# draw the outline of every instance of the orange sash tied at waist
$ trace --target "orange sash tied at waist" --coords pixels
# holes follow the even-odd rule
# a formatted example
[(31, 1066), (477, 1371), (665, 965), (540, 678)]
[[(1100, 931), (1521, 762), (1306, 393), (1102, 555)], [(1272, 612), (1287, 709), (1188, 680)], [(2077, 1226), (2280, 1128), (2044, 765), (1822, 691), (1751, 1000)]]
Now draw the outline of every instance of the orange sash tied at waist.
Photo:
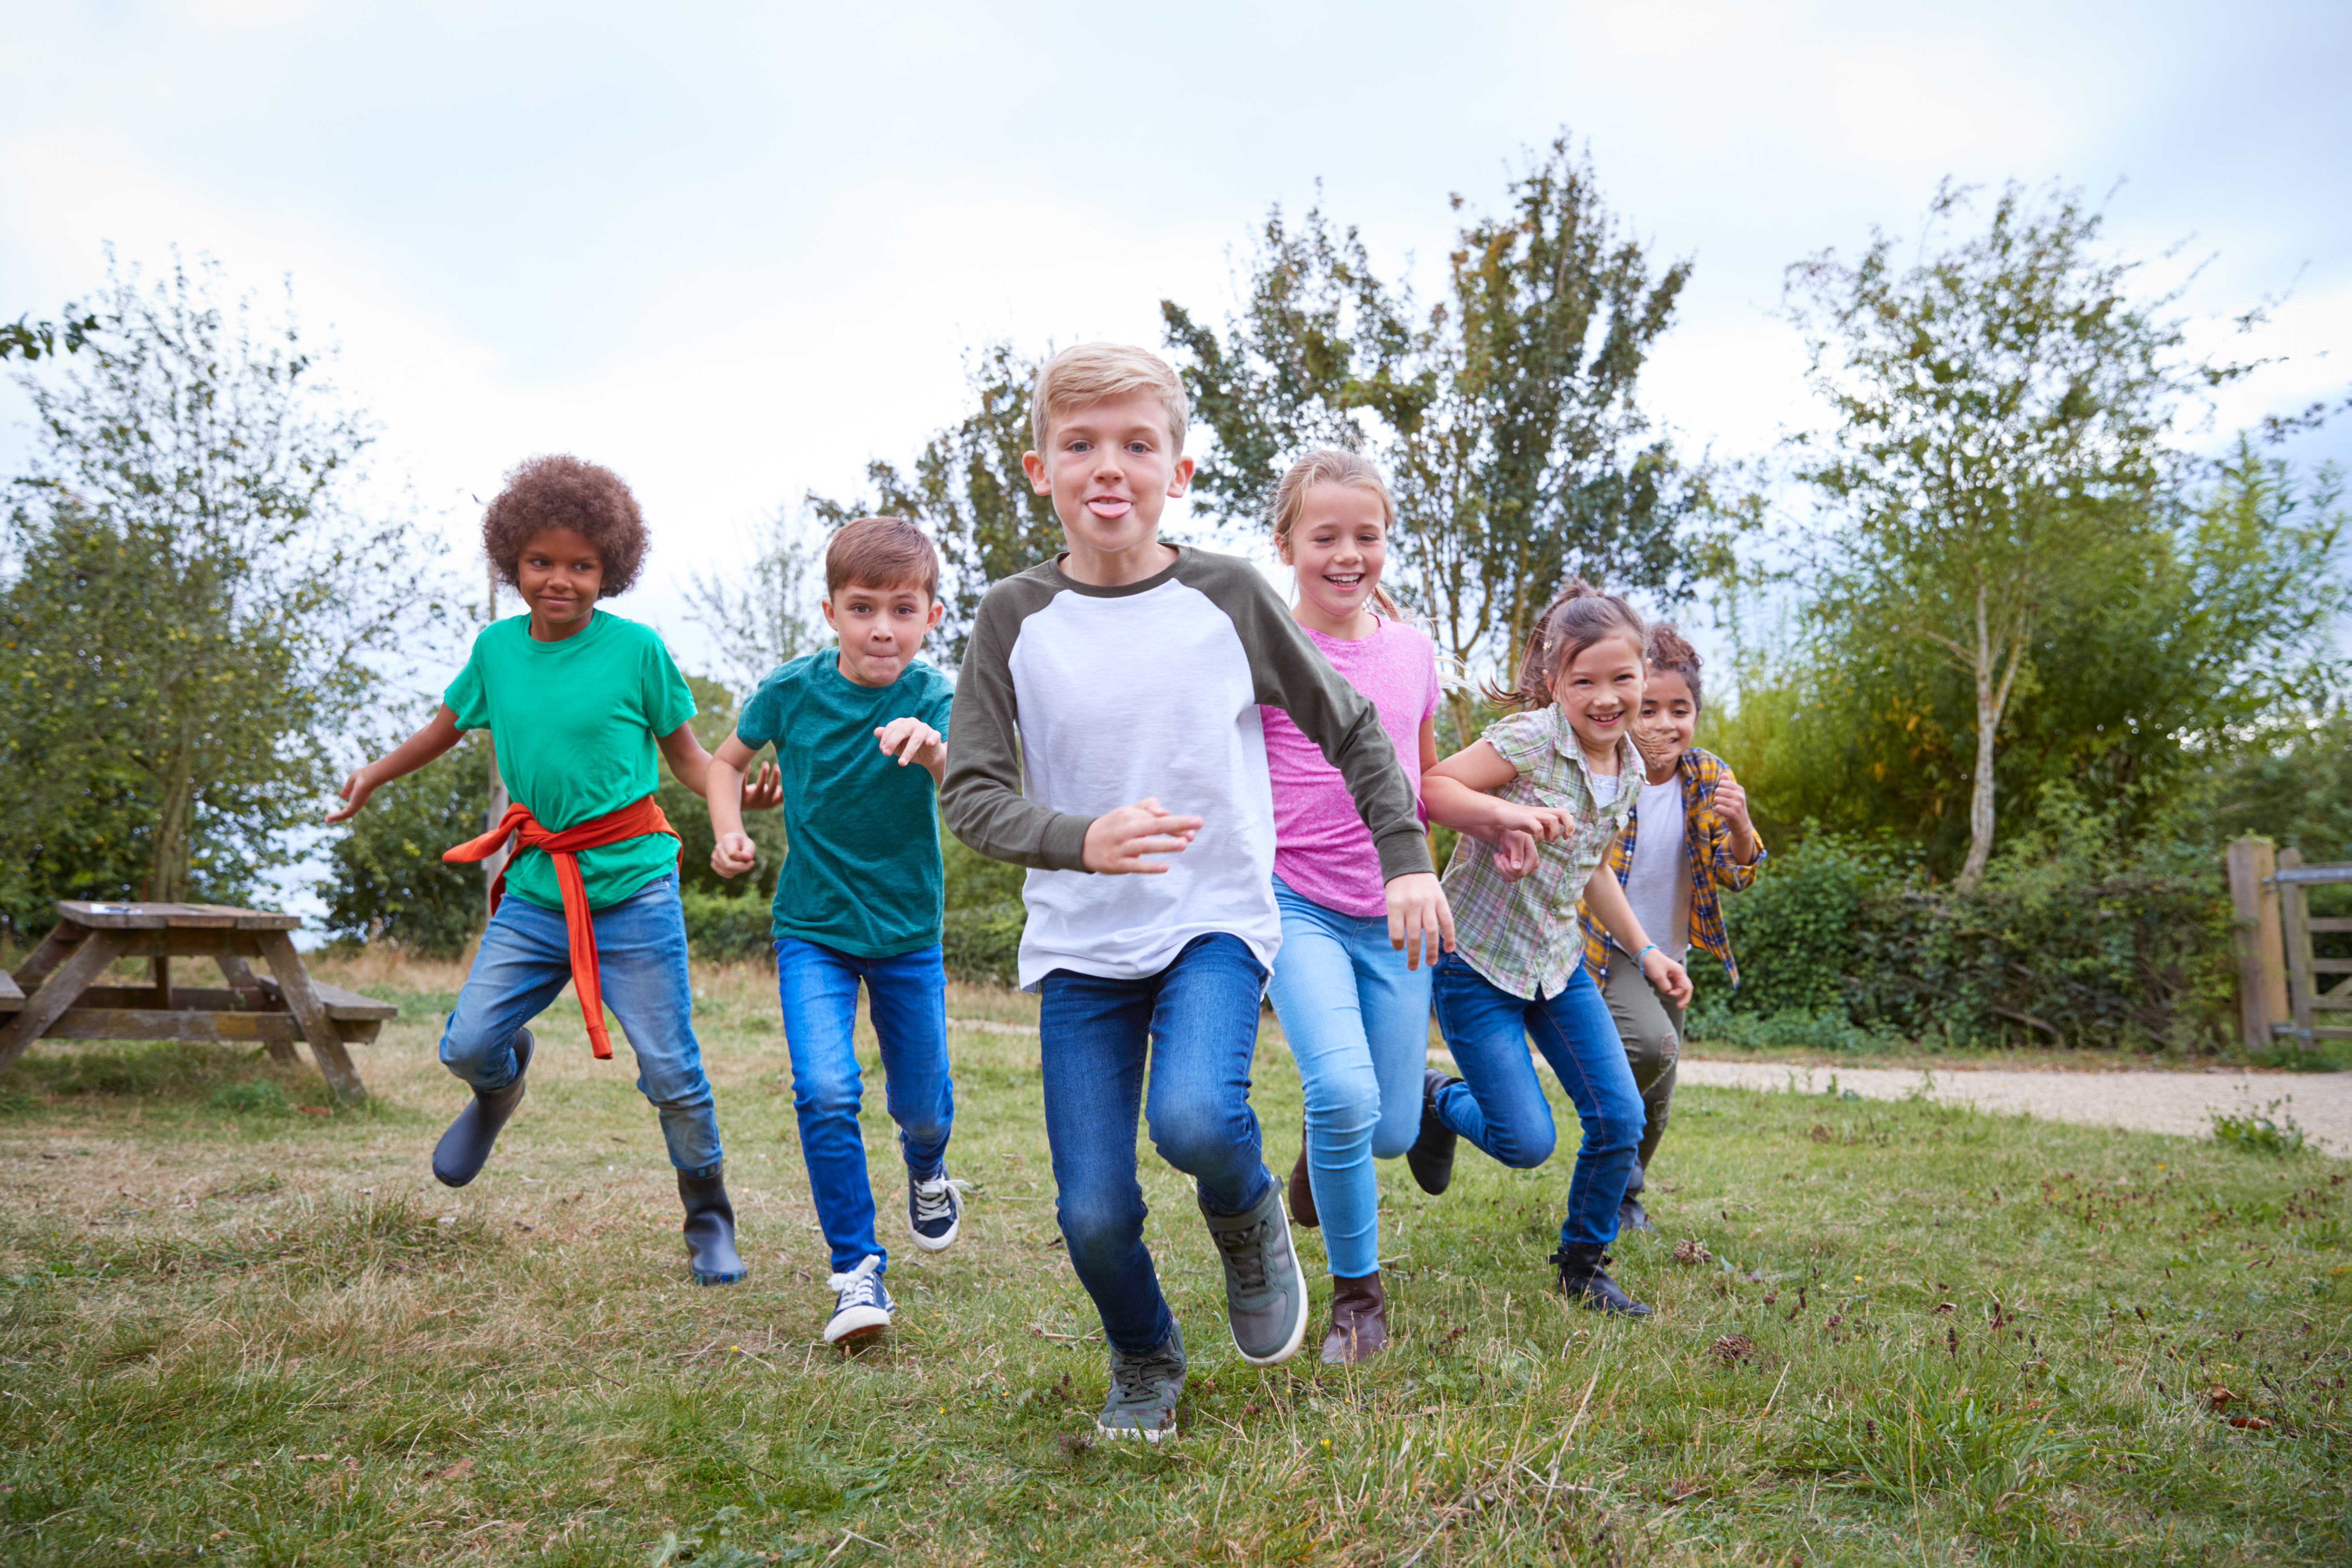
[[(592, 918), (576, 852), (652, 834), (679, 837), (651, 795), (627, 805), (560, 831), (546, 830), (521, 803), (511, 804), (499, 824), (488, 833), (446, 851), (441, 858), (449, 864), (486, 861), (513, 838), (518, 838), (516, 852), (535, 847), (546, 851), (556, 867), (569, 944), (572, 978), (595, 1058), (608, 1060), (613, 1054), (604, 1017), (597, 951)], [(503, 894), (506, 867), (502, 866), (489, 893), (489, 910), (494, 916)]]

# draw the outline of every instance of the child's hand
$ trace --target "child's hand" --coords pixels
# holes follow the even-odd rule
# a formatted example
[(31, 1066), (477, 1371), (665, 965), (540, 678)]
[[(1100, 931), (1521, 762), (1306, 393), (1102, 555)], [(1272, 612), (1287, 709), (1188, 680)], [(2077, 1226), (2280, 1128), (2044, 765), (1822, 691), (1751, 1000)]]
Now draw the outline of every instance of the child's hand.
[(338, 789), (338, 795), (346, 803), (341, 808), (331, 811), (322, 820), (328, 825), (340, 824), (352, 818), (363, 807), (377, 784), (370, 767), (363, 766), (353, 771)]
[(731, 878), (751, 869), (757, 862), (757, 849), (752, 840), (742, 832), (722, 834), (717, 841), (709, 859), (714, 872), (724, 878)]
[(1505, 831), (1495, 846), (1494, 865), (1507, 881), (1517, 881), (1533, 871), (1538, 862), (1539, 849), (1536, 839), (1528, 834), (1515, 829)]
[(1528, 806), (1514, 802), (1497, 801), (1494, 808), (1496, 826), (1507, 832), (1519, 832), (1543, 844), (1564, 840), (1575, 831), (1577, 824), (1573, 814), (1564, 808)]
[(1165, 862), (1146, 861), (1141, 857), (1179, 853), (1186, 847), (1203, 825), (1201, 816), (1177, 816), (1166, 813), (1156, 799), (1149, 798), (1137, 804), (1114, 809), (1096, 818), (1087, 829), (1081, 858), (1086, 870), (1107, 874), (1160, 874), (1169, 869)]
[(1405, 953), (1409, 970), (1418, 968), (1424, 962), (1434, 965), (1443, 951), (1451, 952), (1455, 945), (1454, 921), (1439, 879), (1433, 873), (1406, 874), (1388, 880), (1385, 888), (1389, 934), (1391, 947)]
[(1713, 792), (1712, 802), (1714, 808), (1734, 833), (1743, 836), (1753, 834), (1745, 790), (1727, 766)]
[(746, 777), (741, 792), (740, 808), (744, 811), (772, 809), (781, 804), (782, 797), (780, 768), (774, 761), (763, 763), (756, 775)]
[(1642, 970), (1645, 979), (1677, 1007), (1686, 1007), (1693, 994), (1693, 984), (1684, 966), (1666, 956), (1664, 952), (1654, 947), (1643, 957)]
[(940, 735), (933, 727), (916, 718), (903, 716), (875, 731), (880, 749), (885, 752), (896, 755), (901, 767), (914, 763), (930, 769), (943, 765), (944, 747)]

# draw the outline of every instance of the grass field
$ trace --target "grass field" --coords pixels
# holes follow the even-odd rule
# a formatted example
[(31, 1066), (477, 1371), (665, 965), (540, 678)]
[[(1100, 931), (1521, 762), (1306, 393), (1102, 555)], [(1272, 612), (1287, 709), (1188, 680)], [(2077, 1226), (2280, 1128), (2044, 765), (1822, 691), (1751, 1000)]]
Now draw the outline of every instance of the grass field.
[[(899, 1326), (883, 1344), (846, 1359), (816, 1339), (828, 1303), (767, 979), (745, 968), (697, 974), (751, 1282), (721, 1290), (685, 1283), (677, 1204), (655, 1123), (622, 1063), (593, 1064), (568, 998), (545, 1017), (530, 1094), (485, 1177), (457, 1194), (431, 1184), (425, 1156), (461, 1097), (432, 1055), (456, 970), (372, 957), (329, 976), (402, 1001), (402, 1020), (357, 1054), (374, 1100), (332, 1111), (316, 1078), (226, 1049), (40, 1046), (0, 1081), (0, 1563), (2334, 1563), (2352, 1560), (2352, 1269), (2346, 1165), (1903, 1103), (1685, 1089), (1651, 1188), (1664, 1237), (1620, 1242), (1620, 1275), (1659, 1315), (1633, 1325), (1564, 1308), (1547, 1273), (1567, 1166), (1507, 1173), (1465, 1148), (1454, 1192), (1434, 1201), (1384, 1167), (1384, 1241), (1398, 1347), (1363, 1369), (1249, 1368), (1223, 1333), (1218, 1273), (1181, 1177), (1146, 1154), (1152, 1242), (1194, 1352), (1183, 1437), (1153, 1449), (1091, 1441), (1104, 1373), (1096, 1322), (1057, 1244), (1030, 1036), (959, 1029), (957, 1173), (974, 1181), (964, 1240), (936, 1258), (895, 1248)], [(1278, 1171), (1297, 1150), (1297, 1079), (1269, 1026), (1255, 1096)], [(896, 1239), (904, 1176), (873, 1093), (867, 1140)], [(1034, 1014), (1028, 997), (959, 991), (952, 1013), (1016, 1026)]]

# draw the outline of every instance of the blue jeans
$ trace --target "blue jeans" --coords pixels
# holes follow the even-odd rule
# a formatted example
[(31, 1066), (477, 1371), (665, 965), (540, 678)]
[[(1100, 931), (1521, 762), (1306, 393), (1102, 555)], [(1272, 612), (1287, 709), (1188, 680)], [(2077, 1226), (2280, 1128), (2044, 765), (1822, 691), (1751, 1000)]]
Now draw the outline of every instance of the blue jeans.
[(1616, 1235), (1618, 1213), (1644, 1125), (1644, 1109), (1613, 1021), (1588, 973), (1579, 966), (1560, 994), (1535, 1002), (1510, 994), (1486, 979), (1457, 953), (1444, 956), (1436, 969), (1433, 989), (1436, 1016), (1465, 1082), (1449, 1086), (1436, 1097), (1443, 1122), (1497, 1160), (1515, 1168), (1533, 1168), (1550, 1157), (1556, 1139), (1553, 1119), (1526, 1046), (1531, 1037), (1577, 1107), (1582, 1131), (1560, 1234), (1563, 1245), (1610, 1243)]
[(1431, 1008), (1432, 969), (1407, 969), (1406, 955), (1390, 946), (1386, 916), (1357, 918), (1300, 897), (1277, 875), (1274, 885), (1284, 932), (1268, 991), (1302, 1078), (1309, 1176), (1332, 1275), (1355, 1279), (1377, 1272), (1378, 1184), (1371, 1160), (1402, 1155), (1417, 1137)]
[(1137, 1177), (1137, 1129), (1139, 1108), (1157, 1150), (1175, 1168), (1195, 1178), (1200, 1204), (1219, 1214), (1244, 1214), (1263, 1200), (1274, 1184), (1263, 1163), (1258, 1125), (1247, 1099), (1265, 973), (1239, 937), (1214, 932), (1195, 938), (1157, 975), (1122, 981), (1055, 969), (1041, 981), (1041, 1061), (1046, 1128), (1057, 1192), (1057, 1216), (1073, 1266), (1098, 1310), (1109, 1345), (1129, 1353), (1145, 1353), (1165, 1343), (1174, 1323), (1141, 1235), (1147, 1210)]
[(940, 1171), (953, 1118), (953, 1090), (948, 1056), (942, 955), (939, 944), (900, 955), (866, 959), (798, 938), (775, 941), (782, 1015), (794, 1084), (794, 1102), (803, 1162), (834, 1271), (847, 1272), (870, 1255), (887, 1257), (876, 1234), (876, 1210), (859, 1121), (863, 1080), (853, 1041), (858, 987), (864, 982), (884, 1070), (887, 1111), (898, 1127), (901, 1152), (911, 1178), (931, 1178)]
[[(723, 1158), (711, 1093), (691, 1024), (691, 992), (677, 874), (662, 875), (620, 903), (593, 912), (604, 1001), (621, 1026), (639, 1067), (637, 1086), (658, 1114), (672, 1163), (690, 1177), (715, 1174)], [(512, 1034), (549, 1007), (571, 979), (571, 954), (564, 917), (518, 896), (509, 896), (490, 921), (440, 1042), (440, 1059), (458, 1078), (480, 1092), (503, 1088), (517, 1073)]]

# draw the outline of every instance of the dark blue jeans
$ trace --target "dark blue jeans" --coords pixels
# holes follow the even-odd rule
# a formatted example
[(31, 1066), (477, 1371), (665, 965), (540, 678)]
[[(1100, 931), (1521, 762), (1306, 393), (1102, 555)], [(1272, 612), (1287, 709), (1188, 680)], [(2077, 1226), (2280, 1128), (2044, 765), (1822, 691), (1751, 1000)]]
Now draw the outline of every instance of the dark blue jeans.
[[(709, 1175), (719, 1168), (722, 1153), (712, 1096), (691, 1024), (692, 999), (677, 877), (668, 872), (619, 903), (593, 912), (604, 1001), (621, 1025), (639, 1067), (637, 1087), (657, 1111), (673, 1164), (690, 1176)], [(550, 1005), (572, 979), (570, 946), (564, 914), (509, 895), (489, 922), (440, 1042), (439, 1058), (452, 1072), (478, 1091), (493, 1090), (510, 1083), (517, 1070), (512, 1035)]]
[(1046, 1128), (1057, 1192), (1057, 1215), (1072, 1263), (1102, 1318), (1108, 1344), (1128, 1353), (1146, 1353), (1165, 1342), (1174, 1323), (1141, 1234), (1147, 1209), (1137, 1176), (1137, 1131), (1139, 1110), (1160, 1156), (1195, 1180), (1201, 1202), (1213, 1212), (1240, 1215), (1261, 1202), (1274, 1183), (1263, 1162), (1258, 1124), (1247, 1099), (1265, 973), (1239, 937), (1213, 932), (1192, 940), (1164, 971), (1148, 977), (1120, 981), (1056, 969), (1041, 981), (1041, 1059)]
[(775, 942), (782, 1021), (793, 1075), (794, 1100), (803, 1161), (834, 1272), (851, 1271), (869, 1255), (887, 1256), (876, 1236), (876, 1209), (860, 1126), (862, 1079), (854, 1037), (858, 986), (864, 982), (886, 1080), (886, 1103), (911, 1177), (929, 1178), (940, 1170), (953, 1119), (953, 1091), (948, 1054), (941, 947), (936, 944), (907, 954), (866, 959), (800, 939), (782, 938)]
[(1560, 994), (1536, 1002), (1512, 995), (1488, 981), (1457, 953), (1444, 955), (1434, 971), (1433, 995), (1438, 1023), (1465, 1079), (1439, 1093), (1436, 1109), (1445, 1124), (1496, 1159), (1514, 1168), (1532, 1168), (1549, 1159), (1557, 1141), (1553, 1118), (1527, 1047), (1531, 1037), (1578, 1108), (1582, 1131), (1560, 1234), (1563, 1244), (1608, 1244), (1616, 1236), (1618, 1214), (1646, 1117), (1621, 1039), (1598, 988), (1580, 965)]

